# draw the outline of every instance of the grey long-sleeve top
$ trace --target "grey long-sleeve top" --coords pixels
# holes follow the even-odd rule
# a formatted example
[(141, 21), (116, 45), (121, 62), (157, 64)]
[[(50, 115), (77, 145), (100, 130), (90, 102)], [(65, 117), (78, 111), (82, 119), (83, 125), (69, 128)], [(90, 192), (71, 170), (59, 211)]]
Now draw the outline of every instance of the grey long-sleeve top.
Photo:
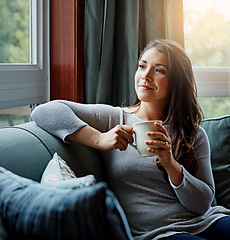
[[(178, 233), (185, 232), (192, 234), (197, 234), (205, 229), (218, 219), (227, 215), (230, 215), (230, 211), (220, 206), (210, 207), (214, 196), (214, 183), (211, 169), (210, 158), (210, 150), (207, 135), (203, 129), (199, 127), (197, 138), (193, 145), (196, 152), (199, 166), (195, 175), (193, 176), (183, 167), (183, 181), (180, 186), (175, 186), (164, 178), (163, 174), (153, 162), (155, 157), (140, 157), (137, 151), (130, 146), (124, 151), (115, 150), (108, 152), (102, 152), (102, 154), (108, 177), (109, 185), (111, 189), (117, 197), (126, 214), (134, 239), (157, 239)], [(54, 135), (60, 138), (64, 141), (68, 135), (76, 131), (86, 125), (90, 125), (102, 132), (106, 132), (118, 124), (133, 125), (133, 123), (143, 121), (135, 115), (131, 113), (127, 108), (113, 107), (108, 105), (98, 104), (81, 104), (62, 100), (54, 101), (38, 106), (32, 113), (32, 118), (37, 125)]]

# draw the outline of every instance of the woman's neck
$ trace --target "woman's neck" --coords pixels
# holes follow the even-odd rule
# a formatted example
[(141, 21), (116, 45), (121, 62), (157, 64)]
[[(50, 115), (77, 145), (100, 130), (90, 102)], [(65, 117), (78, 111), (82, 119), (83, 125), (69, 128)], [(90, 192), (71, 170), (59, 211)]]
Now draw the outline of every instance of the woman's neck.
[(164, 121), (165, 115), (165, 110), (166, 106), (159, 106), (159, 104), (149, 103), (141, 102), (139, 106), (137, 107), (135, 112), (134, 113), (137, 117), (145, 121), (156, 120), (160, 120)]

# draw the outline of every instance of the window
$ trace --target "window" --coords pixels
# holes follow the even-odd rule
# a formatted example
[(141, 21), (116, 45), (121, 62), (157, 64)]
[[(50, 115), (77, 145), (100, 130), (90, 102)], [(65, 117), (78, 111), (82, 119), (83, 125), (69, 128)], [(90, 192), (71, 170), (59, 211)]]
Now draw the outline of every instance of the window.
[(2, 0), (0, 3), (0, 19), (1, 19), (0, 23), (1, 27), (0, 40), (0, 53), (1, 51), (0, 59), (0, 63), (30, 63), (30, 45), (33, 41), (30, 41), (30, 0), (12, 1)]
[(16, 107), (12, 108), (2, 109), (0, 109), (0, 127), (11, 126), (31, 121), (31, 119), (30, 115), (31, 109), (29, 105), (26, 106)]
[(185, 50), (191, 59), (197, 84), (198, 90), (199, 101), (206, 117), (214, 117), (230, 113), (230, 46), (229, 42), (230, 36), (230, 2), (227, 0), (221, 0), (217, 1), (213, 0), (183, 0), (184, 8), (184, 24), (185, 46)]
[(1, 27), (0, 40), (1, 44), (0, 47), (0, 109), (36, 104), (47, 101), (49, 98), (49, 0), (0, 0), (0, 23)]

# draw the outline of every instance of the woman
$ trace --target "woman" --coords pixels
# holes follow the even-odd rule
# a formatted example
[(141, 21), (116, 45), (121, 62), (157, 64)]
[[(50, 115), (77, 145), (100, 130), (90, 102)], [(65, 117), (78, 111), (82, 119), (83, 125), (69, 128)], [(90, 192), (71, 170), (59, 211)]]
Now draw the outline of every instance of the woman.
[[(120, 202), (126, 214), (134, 239), (210, 239), (210, 236), (216, 236), (212, 239), (230, 239), (230, 211), (220, 206), (216, 207), (211, 207), (214, 194), (214, 184), (210, 161), (210, 151), (207, 137), (204, 131), (199, 125), (202, 118), (202, 114), (196, 100), (196, 88), (190, 61), (182, 48), (173, 41), (165, 40), (156, 40), (149, 44), (140, 56), (135, 76), (136, 103), (129, 108), (123, 108), (100, 104), (81, 104), (65, 101), (53, 101), (38, 107), (33, 111), (32, 116), (37, 125), (68, 142), (79, 142), (97, 149), (101, 150), (108, 177), (108, 183)], [(148, 132), (149, 136), (156, 136), (159, 140), (146, 140), (148, 151), (156, 153), (158, 157), (140, 157), (135, 149), (129, 146), (128, 142), (133, 142), (133, 123), (155, 119), (164, 121), (164, 126), (156, 124), (161, 132)], [(151, 145), (157, 145), (157, 149)]]

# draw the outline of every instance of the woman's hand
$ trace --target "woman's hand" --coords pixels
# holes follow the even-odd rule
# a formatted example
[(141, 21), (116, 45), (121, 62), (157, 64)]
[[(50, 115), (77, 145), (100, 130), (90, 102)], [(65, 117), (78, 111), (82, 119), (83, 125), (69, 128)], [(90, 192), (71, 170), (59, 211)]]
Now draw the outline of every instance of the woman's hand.
[[(168, 174), (173, 184), (177, 186), (181, 184), (183, 177), (182, 166), (174, 159), (172, 151), (172, 143), (170, 138), (167, 132), (166, 128), (158, 123), (154, 123), (156, 127), (161, 131), (159, 132), (155, 131), (149, 132), (147, 134), (148, 136), (156, 138), (158, 140), (146, 140), (146, 144), (149, 146), (148, 151), (154, 153), (158, 155), (158, 162), (164, 167)], [(150, 146), (154, 145), (158, 148), (154, 148)]]
[(128, 125), (118, 125), (116, 126), (107, 132), (103, 133), (100, 134), (98, 140), (98, 149), (105, 151), (111, 151), (109, 150), (119, 149), (120, 151), (125, 150), (126, 150), (128, 143), (129, 142), (133, 143), (133, 136), (132, 138), (133, 131), (133, 127)]
[[(169, 164), (170, 164), (170, 162), (174, 160), (172, 152), (171, 140), (169, 136), (165, 127), (164, 127), (158, 123), (154, 123), (154, 125), (159, 129), (159, 133), (158, 131), (152, 131), (147, 133), (147, 136), (156, 138), (156, 140), (146, 140), (145, 144), (146, 143), (149, 146), (148, 151), (157, 154), (161, 164), (164, 167)], [(157, 147), (158, 148), (154, 148), (150, 146), (153, 145)]]
[(86, 125), (75, 132), (71, 134), (66, 137), (66, 140), (73, 142), (77, 142), (103, 151), (108, 151), (116, 149), (122, 150), (121, 151), (126, 149), (129, 141), (132, 143), (133, 141), (133, 136), (132, 138), (133, 131), (133, 127), (128, 125), (118, 125), (113, 128), (107, 132), (103, 133), (94, 128), (90, 126)]

